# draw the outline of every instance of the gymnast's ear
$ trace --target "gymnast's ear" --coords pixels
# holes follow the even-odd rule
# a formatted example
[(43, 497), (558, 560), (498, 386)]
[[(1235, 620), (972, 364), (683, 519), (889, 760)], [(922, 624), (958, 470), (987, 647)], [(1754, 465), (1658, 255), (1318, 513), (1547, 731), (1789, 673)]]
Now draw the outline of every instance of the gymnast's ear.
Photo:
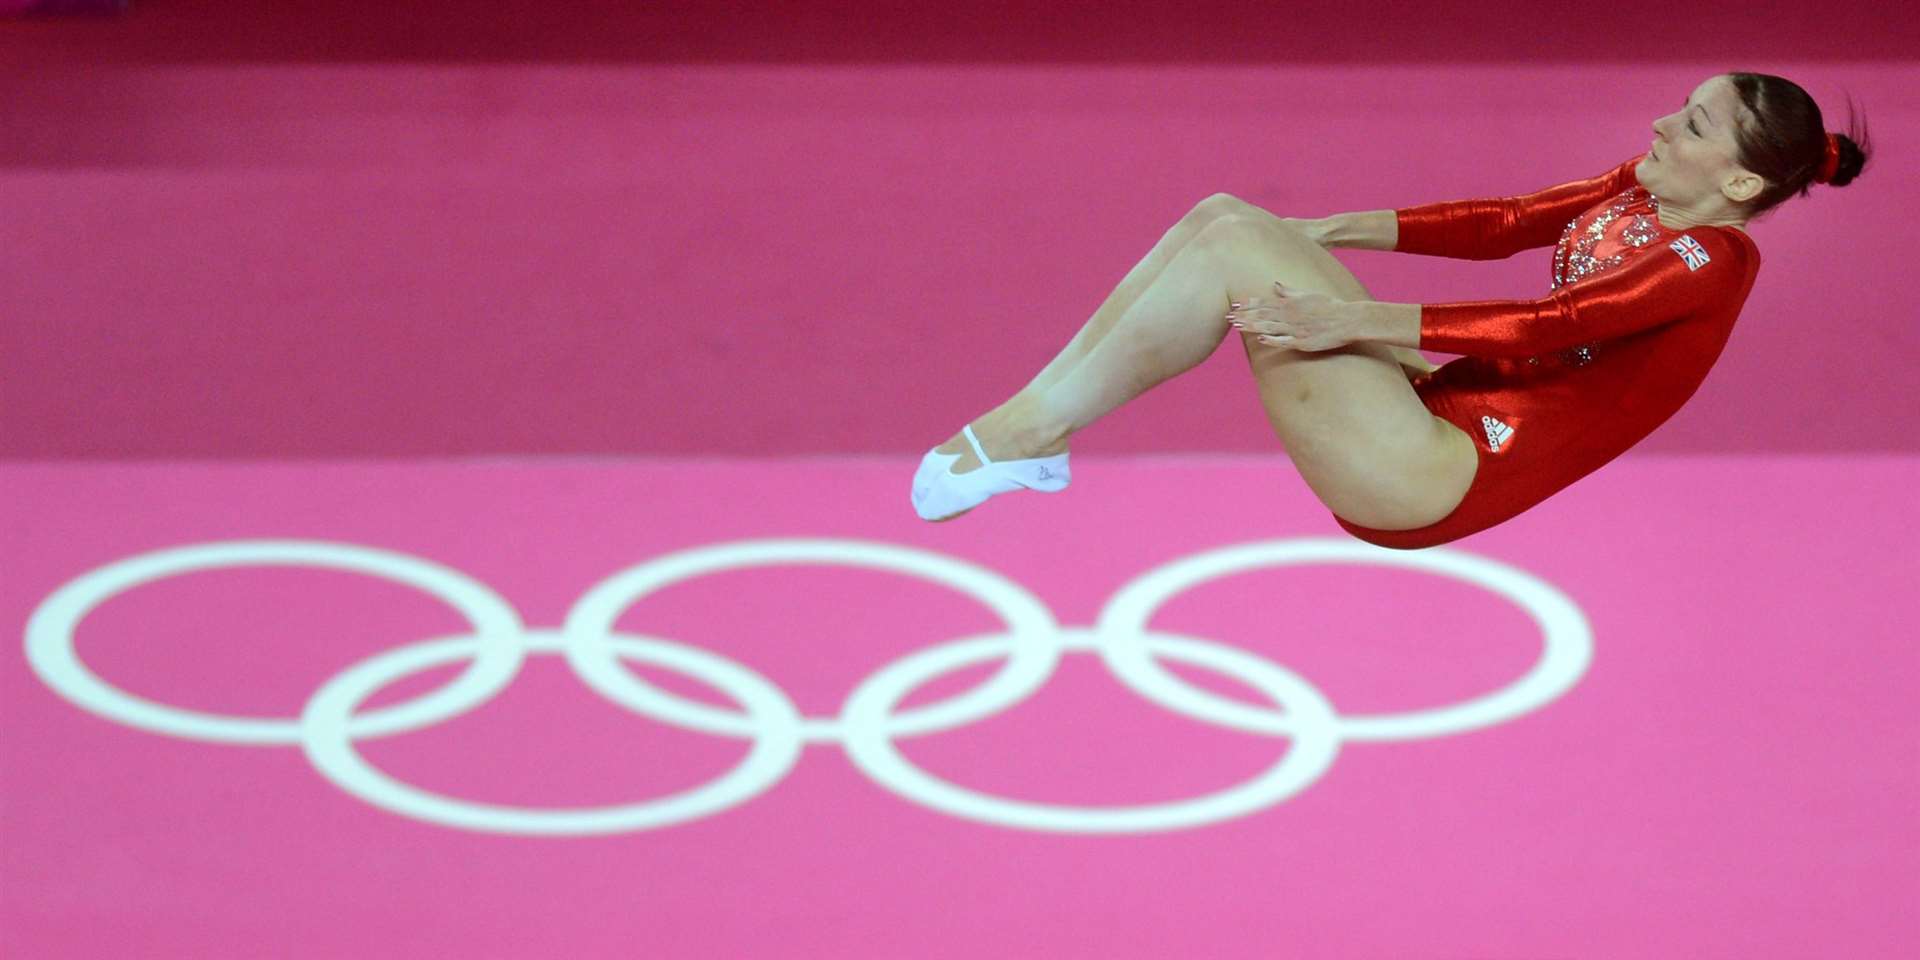
[(1737, 169), (1723, 184), (1722, 191), (1730, 200), (1739, 203), (1748, 202), (1766, 189), (1766, 182), (1759, 176), (1743, 169)]

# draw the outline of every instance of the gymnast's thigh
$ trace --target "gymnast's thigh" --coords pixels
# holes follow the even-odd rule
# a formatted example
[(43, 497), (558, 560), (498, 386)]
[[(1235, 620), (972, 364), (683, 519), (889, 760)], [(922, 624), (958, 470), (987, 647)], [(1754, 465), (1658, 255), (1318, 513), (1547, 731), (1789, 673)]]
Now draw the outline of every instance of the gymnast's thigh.
[(1286, 252), (1285, 256), (1314, 278), (1313, 288), (1346, 301), (1374, 299), (1349, 269), (1328, 251), (1288, 220), (1250, 203), (1240, 201), (1233, 215), (1259, 228), (1259, 232), (1280, 242)]
[(1396, 549), (1421, 549), (1447, 543), (1490, 528), (1516, 516), (1538, 500), (1524, 466), (1511, 458), (1495, 454), (1473, 436), (1480, 425), (1475, 414), (1454, 404), (1446, 387), (1431, 377), (1417, 378), (1414, 387), (1438, 424), (1456, 434), (1459, 442), (1472, 448), (1476, 465), (1466, 490), (1452, 510), (1438, 520), (1426, 526), (1407, 529), (1380, 529), (1353, 522), (1335, 512), (1334, 519), (1343, 529), (1362, 541)]

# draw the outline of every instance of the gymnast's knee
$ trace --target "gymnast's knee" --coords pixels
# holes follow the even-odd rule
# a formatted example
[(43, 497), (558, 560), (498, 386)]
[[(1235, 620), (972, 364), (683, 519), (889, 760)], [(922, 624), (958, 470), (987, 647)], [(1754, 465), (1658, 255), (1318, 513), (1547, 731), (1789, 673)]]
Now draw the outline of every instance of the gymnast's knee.
[(1193, 243), (1203, 248), (1219, 252), (1245, 251), (1258, 246), (1272, 238), (1272, 228), (1253, 215), (1245, 212), (1235, 212), (1216, 217), (1206, 224), (1195, 237)]
[(1271, 230), (1305, 240), (1311, 240), (1299, 228), (1296, 221), (1276, 215), (1262, 207), (1226, 193), (1214, 193), (1196, 204), (1186, 217), (1185, 222), (1194, 225), (1203, 226), (1224, 218), (1236, 216), (1249, 218)]
[(1242, 216), (1249, 217), (1278, 233), (1301, 241), (1314, 242), (1300, 228), (1297, 220), (1280, 216), (1260, 206), (1223, 192), (1213, 194), (1199, 202), (1187, 216), (1187, 222), (1202, 225), (1230, 216)]
[(1223, 192), (1212, 194), (1196, 204), (1188, 215), (1189, 218), (1202, 224), (1227, 216), (1246, 212), (1252, 205), (1232, 195)]

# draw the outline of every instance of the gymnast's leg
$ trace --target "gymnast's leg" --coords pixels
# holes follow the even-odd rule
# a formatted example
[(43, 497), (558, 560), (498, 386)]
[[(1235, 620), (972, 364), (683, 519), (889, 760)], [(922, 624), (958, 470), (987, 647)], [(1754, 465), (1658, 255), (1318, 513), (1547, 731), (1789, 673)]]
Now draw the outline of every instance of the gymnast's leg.
[[(1066, 348), (1022, 390), (923, 457), (913, 483), (914, 510), (927, 520), (955, 518), (995, 493), (1017, 489), (1064, 490), (1070, 475), (1065, 457), (1068, 435), (1138, 392), (1202, 361), (1224, 338), (1226, 302), (1220, 304), (1209, 331), (1189, 325), (1171, 326), (1155, 319), (1167, 313), (1166, 305), (1153, 306), (1147, 319), (1139, 315), (1149, 297), (1185, 299), (1194, 285), (1190, 277), (1169, 291), (1167, 275), (1189, 245), (1216, 220), (1256, 209), (1220, 193), (1208, 198), (1174, 226), (1122, 282)], [(1092, 359), (1115, 354), (1116, 345), (1122, 351), (1168, 352), (1176, 358), (1170, 368), (1157, 356), (1142, 364), (1127, 363), (1123, 382), (1133, 388), (1096, 411), (1087, 411), (1075, 422), (1058, 398), (1065, 395), (1082, 396), (1087, 383), (1101, 378), (1078, 375)], [(1103, 374), (1116, 363), (1111, 358), (1099, 366)], [(1262, 210), (1258, 216), (1276, 220)]]
[[(1137, 395), (1206, 359), (1230, 329), (1223, 316), (1233, 299), (1269, 295), (1272, 280), (1349, 299), (1365, 298), (1365, 291), (1339, 263), (1305, 236), (1278, 224), (1270, 215), (1231, 214), (1211, 220), (1178, 251), (1156, 277), (1071, 366), (1048, 382), (1040, 380), (995, 411), (1009, 436), (1046, 440), (1063, 451), (1066, 438)], [(1361, 525), (1400, 530), (1438, 520), (1463, 496), (1476, 462), (1470, 439), (1426, 411), (1387, 347), (1367, 344), (1313, 355), (1246, 342), (1269, 417), (1308, 484), (1335, 513)], [(1015, 456), (1038, 456), (1048, 450), (1028, 448)]]
[[(1223, 193), (1206, 197), (1171, 227), (1151, 250), (1133, 267), (1065, 347), (1028, 384), (1007, 401), (970, 423), (990, 458), (997, 460), (1039, 457), (1066, 451), (1066, 437), (1049, 431), (1031, 415), (1040, 397), (1070, 373), (1114, 327), (1185, 245), (1208, 224), (1224, 216), (1253, 212), (1273, 216), (1239, 199)], [(956, 433), (936, 450), (961, 456), (951, 469), (961, 475), (978, 468), (980, 463), (961, 433)]]

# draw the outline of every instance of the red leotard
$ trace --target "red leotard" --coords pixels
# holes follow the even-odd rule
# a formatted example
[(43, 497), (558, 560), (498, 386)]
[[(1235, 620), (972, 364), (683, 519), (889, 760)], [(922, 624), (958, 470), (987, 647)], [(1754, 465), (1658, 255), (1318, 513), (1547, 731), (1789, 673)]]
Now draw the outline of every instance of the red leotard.
[(1468, 432), (1479, 452), (1478, 471), (1463, 501), (1446, 518), (1426, 527), (1400, 531), (1372, 530), (1335, 518), (1354, 537), (1383, 546), (1410, 550), (1448, 542), (1510, 519), (1620, 455), (1666, 421), (1696, 391), (1721, 352), (1757, 274), (1760, 252), (1745, 232), (1729, 227), (1666, 228), (1657, 220), (1658, 202), (1636, 179), (1637, 157), (1597, 177), (1513, 198), (1435, 203), (1397, 210), (1398, 251), (1468, 259), (1496, 259), (1556, 241), (1551, 294), (1539, 300), (1421, 304), (1421, 348), (1463, 355), (1412, 382), (1429, 411)]

